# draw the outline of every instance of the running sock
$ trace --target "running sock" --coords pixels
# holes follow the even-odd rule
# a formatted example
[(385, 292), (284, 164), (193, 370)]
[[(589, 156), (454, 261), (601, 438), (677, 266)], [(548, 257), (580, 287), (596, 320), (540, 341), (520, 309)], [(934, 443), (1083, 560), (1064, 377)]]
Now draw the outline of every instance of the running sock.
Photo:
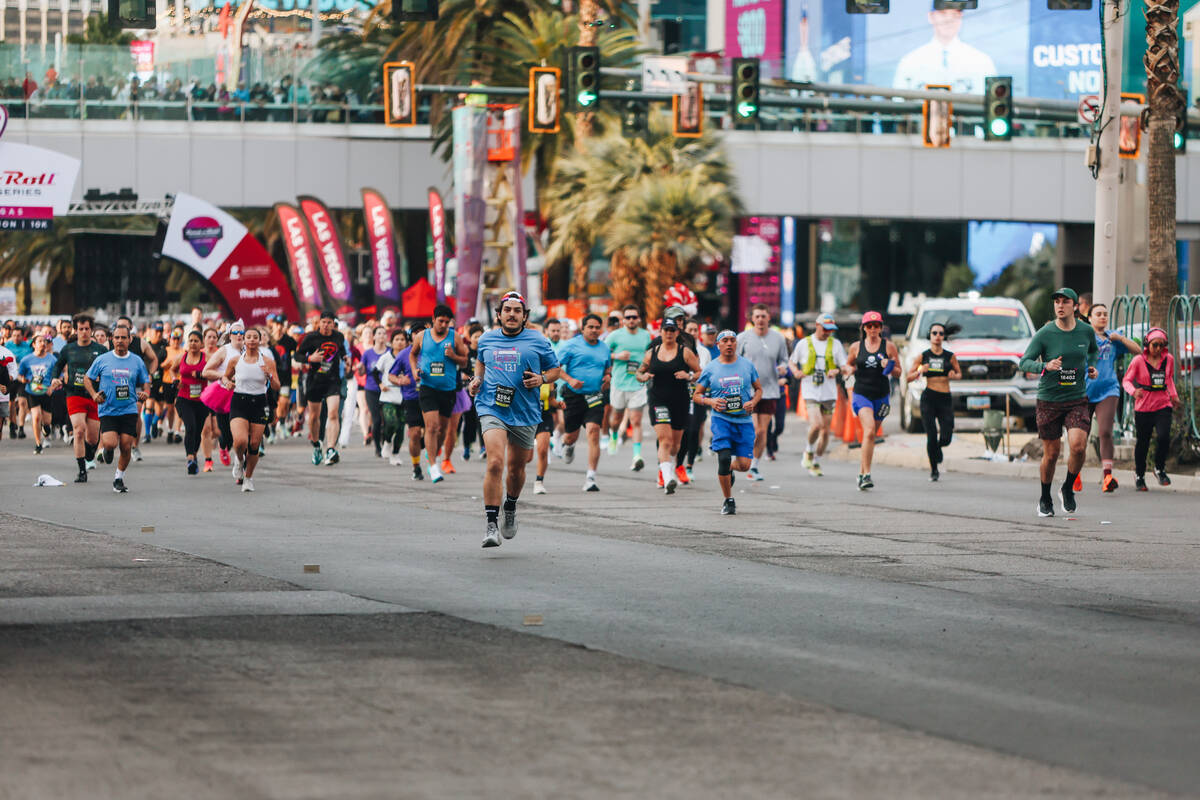
[(665, 484), (671, 479), (673, 471), (673, 465), (669, 462), (665, 461), (659, 463), (660, 473)]
[(758, 466), (758, 459), (753, 457), (751, 462), (750, 469), (753, 470), (757, 470)]
[(503, 505), (505, 512), (515, 512), (517, 505), (517, 498), (511, 496), (506, 494), (506, 497)]
[(420, 464), (420, 456), (412, 456), (411, 459), (413, 466), (419, 466)]
[(82, 472), (86, 471), (86, 459), (79, 456), (76, 460), (78, 467), (79, 471)]
[(1041, 499), (1052, 503), (1051, 490), (1051, 483), (1047, 482), (1041, 482)]
[(1107, 475), (1111, 474), (1113, 466), (1113, 459), (1106, 459), (1102, 461), (1103, 474)]
[(1065, 479), (1062, 488), (1063, 493), (1073, 493), (1074, 483), (1078, 473), (1067, 471), (1065, 475)]
[(806, 446), (806, 453), (811, 456), (815, 453), (815, 443), (808, 443)]
[(85, 442), (85, 456), (86, 460), (90, 461), (95, 459), (96, 452), (98, 447), (98, 443), (94, 444)]
[(636, 441), (633, 445), (633, 454), (635, 459), (641, 457), (642, 443)]
[(596, 470), (588, 469), (586, 475), (587, 479), (595, 479), (596, 475)]
[(115, 470), (114, 479), (123, 479), (124, 475), (124, 470), (118, 469)]
[(543, 482), (544, 480), (544, 474), (540, 474), (536, 476), (535, 481), (538, 482)]
[(489, 505), (485, 505), (485, 515), (488, 523), (498, 523), (499, 511), (499, 506)]

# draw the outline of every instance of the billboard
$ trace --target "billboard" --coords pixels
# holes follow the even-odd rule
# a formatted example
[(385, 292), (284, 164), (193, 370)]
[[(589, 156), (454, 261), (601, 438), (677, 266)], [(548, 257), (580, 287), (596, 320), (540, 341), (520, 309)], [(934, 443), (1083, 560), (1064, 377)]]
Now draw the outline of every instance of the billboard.
[(784, 0), (725, 0), (725, 57), (730, 59), (739, 57), (758, 58), (764, 62), (761, 66), (761, 74), (763, 78), (777, 77), (779, 64), (783, 54), (783, 37), (782, 22), (784, 14)]
[(80, 167), (80, 160), (52, 150), (10, 141), (0, 143), (0, 230), (48, 230), (52, 228), (53, 218), (66, 214)]
[(1015, 95), (1071, 100), (1100, 91), (1102, 82), (1099, 16), (1095, 10), (1048, 11), (1045, 0), (993, 0), (974, 10), (935, 12), (926, 0), (892, 4), (890, 14), (850, 15), (845, 12), (845, 0), (789, 0), (784, 22), (785, 74), (790, 80), (866, 84), (918, 90), (929, 84), (950, 85), (954, 92), (981, 94), (986, 75), (1012, 75)]

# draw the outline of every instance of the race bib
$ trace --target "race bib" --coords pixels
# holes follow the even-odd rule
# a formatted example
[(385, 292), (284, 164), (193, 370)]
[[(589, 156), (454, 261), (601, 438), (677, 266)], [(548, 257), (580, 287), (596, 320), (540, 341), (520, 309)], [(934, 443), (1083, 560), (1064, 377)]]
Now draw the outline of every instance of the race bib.
[(152, 377), (155, 382), (161, 382), (163, 378), (163, 374), (162, 370), (157, 370)]
[(73, 385), (79, 387), (83, 387), (84, 385), (85, 374), (81, 372), (75, 372), (73, 379)]
[(603, 401), (603, 397), (601, 393), (584, 394), (585, 401), (588, 408), (594, 408), (600, 406)]
[(632, 359), (626, 362), (626, 375), (635, 375), (638, 371), (640, 364)]
[(441, 377), (445, 375), (445, 363), (440, 361), (430, 362), (430, 377)]
[(324, 374), (329, 372), (331, 368), (332, 364), (327, 362), (324, 362), (319, 365), (317, 370), (318, 374)]
[(495, 391), (495, 403), (497, 407), (507, 408), (511, 406), (514, 396), (514, 387), (503, 385), (497, 385)]
[(725, 411), (730, 413), (743, 411), (743, 399), (740, 393), (739, 394), (725, 398), (726, 403), (725, 407)]
[(944, 358), (931, 358), (928, 363), (928, 372), (932, 373), (935, 372), (944, 372)]
[(665, 406), (653, 406), (654, 424), (669, 424), (671, 421), (669, 408)]
[(1078, 368), (1065, 368), (1059, 370), (1059, 386), (1075, 386), (1077, 382), (1077, 378)]
[(883, 403), (878, 409), (876, 413), (876, 419), (882, 421), (889, 415), (890, 411), (890, 405), (887, 403)]
[(116, 400), (128, 400), (130, 397), (130, 391), (129, 386), (125, 385), (114, 387), (115, 391), (114, 395)]
[(1165, 371), (1150, 372), (1150, 389), (1160, 391), (1166, 389), (1166, 376)]
[(198, 399), (201, 395), (202, 391), (202, 387), (198, 384), (189, 384), (188, 388), (189, 394), (189, 399)]
[(821, 386), (823, 383), (826, 377), (824, 372), (820, 370), (815, 370), (812, 376), (812, 381), (815, 386)]
[(40, 378), (33, 378), (30, 383), (30, 391), (35, 394), (42, 394), (45, 390), (45, 385)]

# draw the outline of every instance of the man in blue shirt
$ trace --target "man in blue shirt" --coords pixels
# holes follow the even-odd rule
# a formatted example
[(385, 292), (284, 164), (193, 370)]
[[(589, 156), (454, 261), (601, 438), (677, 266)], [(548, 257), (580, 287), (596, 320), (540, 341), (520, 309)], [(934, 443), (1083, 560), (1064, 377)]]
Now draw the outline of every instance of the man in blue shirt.
[(467, 365), (468, 351), (465, 339), (456, 335), (452, 325), (455, 317), (448, 305), (440, 304), (435, 307), (431, 326), (414, 336), (409, 355), (410, 367), (418, 381), (420, 406), (424, 420), (426, 456), (429, 460), (429, 472), (433, 483), (440, 482), (444, 477), (438, 466), (438, 453), (445, 439), (457, 396), (459, 368)]
[(747, 472), (750, 468), (755, 442), (755, 430), (752, 415), (762, 396), (762, 390), (757, 369), (748, 359), (737, 355), (738, 337), (731, 329), (718, 333), (717, 341), (719, 357), (707, 364), (697, 379), (693, 402), (712, 408), (711, 435), (711, 449), (718, 454), (718, 478), (725, 499), (721, 511), (723, 515), (736, 514), (736, 505), (732, 495), (733, 471)]
[[(499, 329), (486, 332), (480, 337), (474, 377), (467, 388), (476, 398), (476, 407), (487, 457), (487, 467), (483, 484), (483, 494), (487, 524), (483, 547), (500, 546), (502, 537), (511, 540), (517, 533), (516, 504), (525, 481), (525, 465), (532, 459), (536, 429), (541, 420), (540, 386), (557, 380), (560, 370), (549, 341), (540, 332), (527, 328), (528, 308), (523, 295), (511, 290), (501, 298), (498, 311)], [(505, 489), (503, 526), (498, 526), (502, 483)]]
[(123, 493), (127, 491), (123, 478), (130, 461), (133, 446), (137, 441), (137, 402), (144, 402), (149, 395), (150, 375), (144, 360), (129, 351), (132, 336), (129, 328), (119, 324), (112, 333), (113, 350), (95, 359), (85, 376), (85, 388), (88, 394), (98, 405), (100, 421), (100, 442), (106, 463), (111, 463), (114, 449), (119, 448), (118, 463), (113, 483), (114, 492)]
[(584, 317), (581, 335), (571, 339), (559, 350), (561, 375), (566, 384), (562, 393), (565, 405), (564, 426), (564, 461), (569, 464), (573, 461), (575, 444), (579, 437), (580, 428), (586, 426), (589, 451), (589, 466), (583, 490), (591, 492), (599, 491), (595, 481), (600, 455), (600, 435), (604, 412), (603, 391), (608, 388), (611, 378), (612, 357), (610, 348), (600, 340), (602, 321), (598, 315), (589, 314)]

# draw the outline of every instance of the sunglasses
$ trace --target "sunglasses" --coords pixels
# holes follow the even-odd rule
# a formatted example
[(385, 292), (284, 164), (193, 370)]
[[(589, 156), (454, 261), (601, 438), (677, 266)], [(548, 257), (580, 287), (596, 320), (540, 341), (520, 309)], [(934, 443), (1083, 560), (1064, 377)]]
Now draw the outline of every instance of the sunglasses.
[(943, 336), (945, 335), (943, 331), (931, 331), (929, 336)]
[(624, 316), (625, 321), (626, 320), (635, 320), (640, 318), (639, 315), (633, 314), (635, 315), (628, 315)]
[(877, 322), (872, 322), (864, 325), (863, 327), (868, 329), (873, 328), (882, 328), (882, 324)]

